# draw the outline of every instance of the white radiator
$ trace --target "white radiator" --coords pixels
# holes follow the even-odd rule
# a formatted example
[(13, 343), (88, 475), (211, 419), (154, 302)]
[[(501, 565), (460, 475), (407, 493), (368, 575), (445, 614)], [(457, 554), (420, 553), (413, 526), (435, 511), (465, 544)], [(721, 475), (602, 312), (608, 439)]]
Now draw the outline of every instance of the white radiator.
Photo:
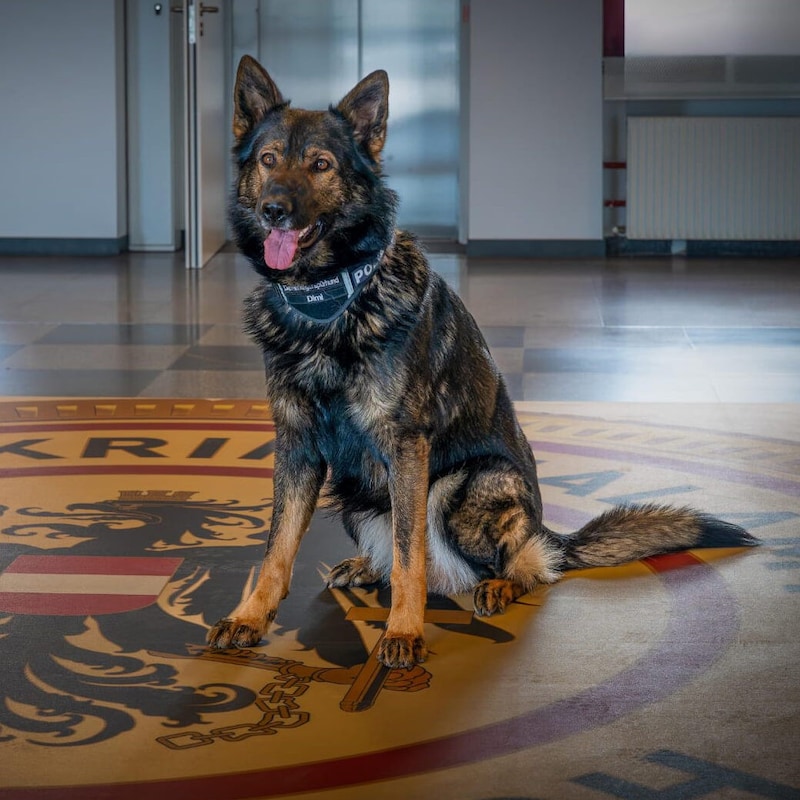
[(628, 169), (627, 204), (627, 236), (632, 239), (725, 240), (800, 240), (800, 118), (709, 118), (629, 117), (628, 122), (627, 163)]

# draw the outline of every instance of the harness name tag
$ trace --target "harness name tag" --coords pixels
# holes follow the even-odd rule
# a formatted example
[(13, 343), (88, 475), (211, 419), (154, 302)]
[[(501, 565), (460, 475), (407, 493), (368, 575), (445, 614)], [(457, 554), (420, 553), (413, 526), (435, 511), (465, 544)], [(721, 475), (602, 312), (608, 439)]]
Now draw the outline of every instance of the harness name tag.
[(356, 298), (367, 281), (375, 272), (383, 257), (384, 251), (380, 251), (375, 261), (342, 270), (339, 275), (326, 278), (310, 285), (290, 286), (272, 284), (276, 292), (290, 308), (312, 321), (320, 323), (331, 322), (340, 316)]

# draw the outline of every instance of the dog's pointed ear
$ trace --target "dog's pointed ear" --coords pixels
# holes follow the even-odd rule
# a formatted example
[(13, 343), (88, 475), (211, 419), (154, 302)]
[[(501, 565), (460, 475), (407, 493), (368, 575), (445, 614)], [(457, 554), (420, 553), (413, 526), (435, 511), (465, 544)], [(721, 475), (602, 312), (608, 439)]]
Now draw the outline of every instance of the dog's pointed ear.
[(362, 79), (340, 102), (337, 109), (353, 126), (356, 139), (366, 150), (375, 161), (379, 160), (386, 138), (388, 115), (388, 100), (389, 84), (387, 72), (378, 69)]
[(233, 131), (236, 138), (240, 139), (260, 123), (271, 109), (286, 102), (272, 79), (256, 60), (246, 54), (241, 60), (238, 67), (234, 92), (234, 104)]

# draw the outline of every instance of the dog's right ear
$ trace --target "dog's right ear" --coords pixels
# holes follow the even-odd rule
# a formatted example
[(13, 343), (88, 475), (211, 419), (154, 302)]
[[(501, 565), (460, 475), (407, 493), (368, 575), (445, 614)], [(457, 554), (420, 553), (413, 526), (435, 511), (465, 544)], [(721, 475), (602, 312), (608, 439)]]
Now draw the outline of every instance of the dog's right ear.
[(286, 102), (272, 79), (259, 63), (250, 56), (244, 55), (239, 63), (234, 92), (234, 105), (233, 130), (235, 138), (240, 139), (260, 123), (271, 109)]

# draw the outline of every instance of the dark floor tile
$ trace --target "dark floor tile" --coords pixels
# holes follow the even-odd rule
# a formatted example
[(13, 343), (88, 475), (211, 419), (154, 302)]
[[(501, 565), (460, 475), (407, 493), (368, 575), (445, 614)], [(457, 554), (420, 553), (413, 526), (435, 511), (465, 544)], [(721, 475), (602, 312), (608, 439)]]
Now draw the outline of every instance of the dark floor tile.
[(56, 325), (40, 322), (11, 322), (0, 319), (0, 342), (5, 345), (26, 345), (36, 341)]
[[(686, 333), (692, 343), (699, 345), (741, 345), (796, 346), (800, 345), (800, 328), (784, 327), (747, 327), (743, 328), (687, 328)], [(800, 308), (797, 314), (800, 318)]]
[(191, 344), (197, 341), (213, 326), (209, 324), (195, 325), (163, 323), (141, 324), (84, 324), (66, 323), (59, 326), (37, 340), (37, 344), (117, 344), (122, 345)]
[(507, 373), (503, 375), (510, 398), (514, 401), (520, 401), (524, 399), (523, 380), (523, 375), (520, 373)]
[(524, 346), (533, 348), (564, 347), (596, 348), (601, 347), (664, 347), (691, 348), (691, 343), (682, 327), (633, 326), (625, 327), (603, 326), (562, 326), (532, 325), (525, 328)]
[(490, 347), (522, 347), (524, 343), (525, 328), (522, 326), (482, 326), (481, 330), (486, 341)]
[(1, 362), (23, 347), (23, 345), (1, 344), (0, 347), (0, 362)]
[(184, 354), (171, 365), (170, 370), (246, 370), (263, 369), (263, 360), (257, 347), (246, 345), (218, 345), (195, 345), (187, 350)]
[(652, 326), (635, 326), (623, 327), (605, 326), (599, 329), (598, 341), (601, 345), (608, 346), (635, 347), (689, 347), (690, 343), (682, 327)]
[(0, 370), (0, 395), (11, 396), (69, 396), (73, 397), (92, 396), (113, 397), (111, 396), (130, 397), (139, 395), (161, 372), (154, 370), (46, 370), (33, 369), (29, 370)]
[(557, 402), (626, 402), (665, 403), (683, 402), (692, 403), (714, 403), (720, 400), (710, 380), (702, 376), (682, 374), (655, 374), (647, 375), (631, 374), (573, 373), (546, 373), (526, 374), (522, 376), (523, 399), (528, 401)]
[(569, 373), (573, 372), (586, 373), (621, 374), (626, 375), (638, 373), (649, 374), (661, 374), (667, 372), (681, 372), (687, 370), (697, 370), (699, 366), (696, 356), (688, 349), (646, 348), (624, 348), (598, 347), (596, 348), (526, 348), (523, 357), (523, 372)]

